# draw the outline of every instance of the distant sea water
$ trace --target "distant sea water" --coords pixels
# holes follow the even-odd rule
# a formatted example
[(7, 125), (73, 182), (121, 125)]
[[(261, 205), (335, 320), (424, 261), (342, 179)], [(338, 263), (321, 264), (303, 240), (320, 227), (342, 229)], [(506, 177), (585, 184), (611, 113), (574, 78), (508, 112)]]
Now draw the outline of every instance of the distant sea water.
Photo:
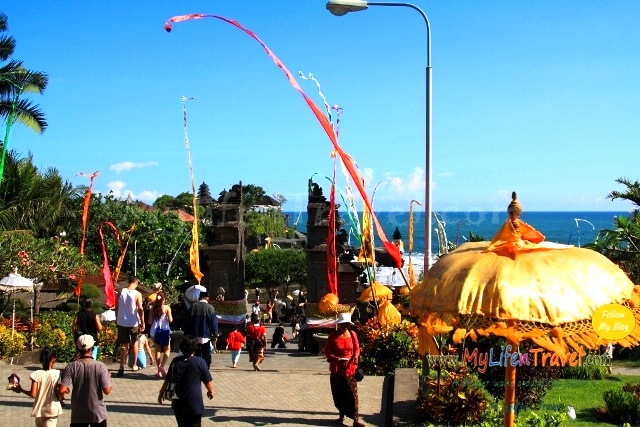
[[(615, 216), (628, 216), (630, 212), (524, 212), (521, 219), (542, 233), (547, 241), (578, 246), (582, 246), (588, 243), (592, 243), (600, 230), (613, 228)], [(495, 233), (507, 218), (506, 212), (436, 212), (439, 219), (444, 222), (446, 235), (448, 240), (459, 245), (468, 240), (470, 232), (481, 236), (486, 240), (491, 240)], [(408, 238), (409, 212), (380, 212), (376, 214), (387, 237), (390, 241), (396, 226), (400, 231), (404, 245), (405, 254), (408, 250)], [(424, 212), (414, 212), (414, 230), (413, 237), (414, 245), (412, 253), (417, 255), (424, 253)], [(306, 232), (307, 220), (307, 212), (285, 212), (288, 216), (288, 225), (302, 232)], [(435, 230), (432, 234), (432, 254), (438, 254), (438, 243)], [(349, 218), (345, 212), (340, 212), (340, 216), (345, 222), (345, 230), (349, 227)], [(358, 246), (355, 236), (350, 233), (351, 242), (352, 246)], [(376, 246), (381, 244), (376, 234)], [(434, 218), (432, 221), (434, 229), (437, 224)]]

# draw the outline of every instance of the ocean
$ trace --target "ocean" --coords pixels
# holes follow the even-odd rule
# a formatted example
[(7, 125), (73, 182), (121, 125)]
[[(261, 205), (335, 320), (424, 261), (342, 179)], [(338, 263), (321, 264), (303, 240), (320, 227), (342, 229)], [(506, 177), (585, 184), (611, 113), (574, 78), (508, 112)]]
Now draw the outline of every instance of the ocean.
[[(592, 243), (600, 230), (613, 228), (614, 218), (619, 215), (628, 216), (629, 212), (524, 212), (521, 219), (542, 233), (547, 241), (578, 246), (582, 246), (588, 243)], [(468, 240), (470, 231), (490, 241), (495, 233), (507, 218), (506, 212), (476, 212), (435, 212), (436, 217), (444, 223), (447, 240), (459, 245)], [(380, 212), (376, 214), (387, 237), (390, 241), (396, 226), (400, 231), (404, 245), (405, 253), (409, 250), (408, 245), (409, 212)], [(424, 254), (424, 212), (414, 212), (413, 254)], [(306, 233), (307, 212), (285, 212), (288, 217), (288, 225)], [(432, 234), (432, 254), (437, 254), (439, 249), (435, 230)], [(340, 212), (340, 216), (345, 222), (344, 228), (348, 231), (349, 219), (345, 212)], [(358, 246), (355, 236), (350, 232), (351, 245)], [(376, 234), (376, 247), (381, 244)], [(433, 227), (437, 225), (434, 218)]]

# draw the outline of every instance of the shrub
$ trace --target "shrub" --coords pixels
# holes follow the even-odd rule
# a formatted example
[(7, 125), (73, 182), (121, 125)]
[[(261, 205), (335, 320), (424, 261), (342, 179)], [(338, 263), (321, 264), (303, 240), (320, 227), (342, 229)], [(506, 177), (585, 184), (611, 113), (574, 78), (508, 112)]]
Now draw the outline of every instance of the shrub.
[(23, 334), (16, 331), (12, 336), (12, 329), (0, 323), (0, 358), (11, 358), (27, 350), (27, 339)]
[(375, 319), (370, 319), (361, 329), (358, 334), (360, 341), (361, 353), (359, 366), (369, 375), (393, 375), (396, 368), (415, 368), (420, 360), (417, 351), (417, 336), (418, 330), (416, 325), (404, 319), (400, 324), (383, 326)]
[(592, 380), (602, 380), (607, 376), (608, 372), (607, 367), (603, 366), (587, 366), (584, 365), (572, 367), (568, 366), (562, 369), (562, 378), (567, 379)]
[(117, 327), (115, 322), (102, 322), (103, 328), (98, 334), (99, 354), (99, 358), (102, 360), (117, 355), (118, 349), (116, 345), (117, 337)]
[(460, 367), (454, 371), (447, 372), (439, 381), (434, 378), (428, 380), (425, 394), (418, 399), (418, 409), (436, 425), (445, 426), (479, 425), (485, 411), (489, 408), (492, 398), (483, 388), (476, 375), (470, 374), (467, 367)]
[(627, 422), (635, 425), (640, 423), (640, 384), (635, 384), (627, 383), (622, 388), (618, 388), (605, 391), (602, 398), (605, 402), (608, 418), (616, 423)]
[(568, 418), (568, 416), (565, 412), (560, 410), (554, 411), (548, 411), (541, 414), (538, 414), (534, 412), (530, 412), (528, 416), (526, 417), (524, 422), (527, 427), (562, 427)]
[(40, 324), (39, 328), (34, 331), (34, 341), (39, 347), (46, 346), (51, 346), (57, 350), (58, 356), (58, 361), (65, 363), (71, 362), (77, 351), (73, 337), (74, 335), (71, 329), (74, 316), (75, 314), (57, 311), (50, 311), (52, 312), (41, 313), (39, 320)]

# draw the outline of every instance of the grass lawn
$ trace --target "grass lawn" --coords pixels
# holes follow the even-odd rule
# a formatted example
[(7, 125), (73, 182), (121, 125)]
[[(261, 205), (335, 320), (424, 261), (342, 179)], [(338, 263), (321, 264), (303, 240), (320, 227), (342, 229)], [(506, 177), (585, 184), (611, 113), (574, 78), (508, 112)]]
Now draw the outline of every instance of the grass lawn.
[[(544, 399), (544, 404), (561, 404), (564, 406), (574, 406), (577, 416), (576, 420), (568, 420), (566, 424), (569, 427), (594, 427), (598, 426), (609, 427), (616, 425), (598, 420), (595, 415), (594, 410), (605, 406), (602, 398), (604, 391), (611, 389), (620, 387), (626, 383), (631, 382), (635, 383), (640, 382), (640, 376), (612, 375), (603, 380), (558, 380), (554, 382), (554, 386), (547, 394)], [(521, 413), (519, 419), (522, 420), (526, 413)]]

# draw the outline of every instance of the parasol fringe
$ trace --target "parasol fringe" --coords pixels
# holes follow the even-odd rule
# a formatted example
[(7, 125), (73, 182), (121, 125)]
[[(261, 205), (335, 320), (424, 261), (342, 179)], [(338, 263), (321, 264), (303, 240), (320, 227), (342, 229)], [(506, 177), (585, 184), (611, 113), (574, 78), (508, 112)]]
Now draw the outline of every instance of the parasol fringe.
[(460, 328), (455, 331), (453, 335), (452, 339), (455, 344), (461, 344), (464, 339), (467, 335), (467, 330), (463, 328)]

